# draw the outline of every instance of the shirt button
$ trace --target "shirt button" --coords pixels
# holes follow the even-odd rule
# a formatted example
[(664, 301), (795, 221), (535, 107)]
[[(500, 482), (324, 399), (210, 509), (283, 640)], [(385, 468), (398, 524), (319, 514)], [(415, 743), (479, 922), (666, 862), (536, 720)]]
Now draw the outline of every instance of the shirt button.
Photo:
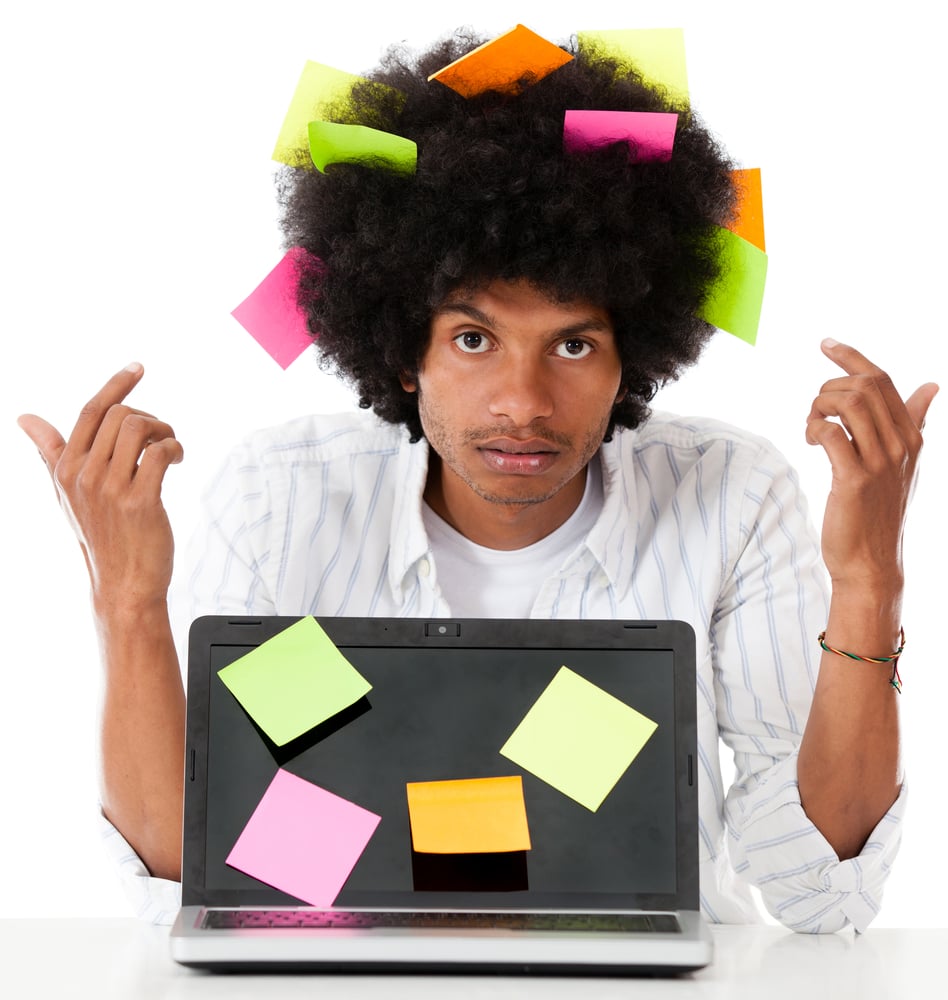
[(426, 559), (421, 559), (418, 565), (418, 572), (421, 577), (427, 577), (430, 573), (430, 562)]

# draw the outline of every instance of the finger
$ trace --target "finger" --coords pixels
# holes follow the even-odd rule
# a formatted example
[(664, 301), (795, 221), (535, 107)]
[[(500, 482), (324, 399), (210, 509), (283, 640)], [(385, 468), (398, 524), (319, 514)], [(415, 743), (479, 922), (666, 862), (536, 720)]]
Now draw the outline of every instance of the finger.
[(813, 401), (807, 421), (808, 437), (822, 423), (844, 428), (848, 435), (843, 435), (855, 453), (861, 456), (868, 456), (885, 441), (887, 453), (902, 449), (902, 438), (894, 431), (888, 411), (878, 394), (871, 390), (860, 390), (823, 392)]
[(69, 451), (88, 452), (94, 441), (104, 418), (112, 406), (122, 402), (140, 380), (144, 371), (143, 367), (136, 362), (127, 366), (108, 380), (99, 392), (88, 401), (82, 409), (66, 446)]
[(55, 465), (65, 446), (65, 441), (60, 433), (50, 424), (42, 418), (33, 414), (24, 414), (18, 417), (17, 423), (35, 445), (50, 472)]
[(183, 448), (178, 440), (171, 436), (158, 441), (149, 443), (143, 451), (134, 482), (135, 489), (151, 494), (157, 498), (160, 494), (161, 487), (165, 473), (170, 465), (180, 463), (184, 456)]
[(916, 427), (921, 431), (924, 427), (928, 410), (933, 400), (939, 391), (939, 386), (935, 383), (926, 383), (918, 388), (906, 401), (906, 408)]
[(809, 444), (821, 446), (826, 453), (835, 474), (853, 481), (855, 475), (862, 469), (862, 464), (847, 433), (840, 424), (827, 420), (816, 419), (808, 421), (806, 429), (806, 439)]
[(871, 377), (888, 409), (892, 419), (902, 434), (909, 440), (918, 427), (912, 420), (898, 391), (889, 375), (854, 348), (848, 345), (839, 343), (831, 338), (822, 340), (821, 347), (824, 354), (850, 375), (863, 375)]
[[(170, 425), (155, 418), (132, 411), (122, 415), (114, 442), (114, 447), (109, 458), (109, 470), (111, 475), (119, 477), (121, 481), (128, 482), (136, 473), (140, 458), (150, 446), (168, 439), (174, 439), (174, 432)], [(107, 444), (107, 439), (103, 444), (103, 450)], [(100, 437), (107, 438), (103, 433)], [(121, 408), (114, 407), (113, 411)]]

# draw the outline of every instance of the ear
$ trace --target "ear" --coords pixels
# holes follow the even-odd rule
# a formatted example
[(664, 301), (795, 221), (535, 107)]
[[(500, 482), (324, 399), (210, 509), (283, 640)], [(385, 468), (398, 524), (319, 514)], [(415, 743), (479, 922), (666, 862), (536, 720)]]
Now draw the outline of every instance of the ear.
[(407, 393), (413, 393), (417, 391), (417, 383), (409, 378), (406, 373), (399, 373), (399, 381), (403, 389)]

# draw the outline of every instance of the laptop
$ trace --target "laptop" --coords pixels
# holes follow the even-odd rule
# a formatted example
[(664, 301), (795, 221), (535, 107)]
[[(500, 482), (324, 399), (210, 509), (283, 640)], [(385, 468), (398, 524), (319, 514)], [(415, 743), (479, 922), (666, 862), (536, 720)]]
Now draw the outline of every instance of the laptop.
[(211, 970), (671, 975), (698, 969), (712, 961), (712, 938), (699, 913), (695, 640), (690, 625), (677, 621), (527, 620), (208, 616), (196, 620), (190, 630), (181, 909), (171, 933), (172, 956), (182, 965)]

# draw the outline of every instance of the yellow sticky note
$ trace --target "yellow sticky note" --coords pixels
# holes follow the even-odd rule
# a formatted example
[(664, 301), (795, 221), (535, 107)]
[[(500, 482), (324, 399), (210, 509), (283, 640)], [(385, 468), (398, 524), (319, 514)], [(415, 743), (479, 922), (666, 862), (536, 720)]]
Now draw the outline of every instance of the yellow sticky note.
[(505, 93), (518, 93), (524, 80), (533, 84), (575, 57), (522, 25), (518, 24), (515, 28), (480, 46), (428, 77), (429, 81), (436, 80), (468, 98), (489, 90)]
[(689, 94), (683, 30), (679, 28), (660, 29), (627, 29), (578, 32), (577, 38), (580, 49), (598, 49), (609, 55), (633, 63), (648, 83), (665, 88), (671, 99), (688, 102)]
[(472, 853), (492, 853), (528, 850), (531, 846), (521, 776), (516, 776), (406, 783), (413, 849), (417, 852), (435, 854)]
[(220, 678), (254, 721), (277, 746), (281, 746), (334, 716), (357, 701), (371, 689), (371, 685), (346, 659), (314, 618), (306, 616), (218, 672)]
[(347, 95), (355, 83), (364, 78), (314, 61), (307, 61), (303, 69), (282, 126), (272, 155), (272, 159), (291, 165), (299, 165), (301, 154), (308, 150), (308, 123), (323, 116), (323, 111), (334, 102)]
[(657, 728), (655, 722), (563, 665), (499, 752), (506, 757), (593, 812), (597, 810)]

